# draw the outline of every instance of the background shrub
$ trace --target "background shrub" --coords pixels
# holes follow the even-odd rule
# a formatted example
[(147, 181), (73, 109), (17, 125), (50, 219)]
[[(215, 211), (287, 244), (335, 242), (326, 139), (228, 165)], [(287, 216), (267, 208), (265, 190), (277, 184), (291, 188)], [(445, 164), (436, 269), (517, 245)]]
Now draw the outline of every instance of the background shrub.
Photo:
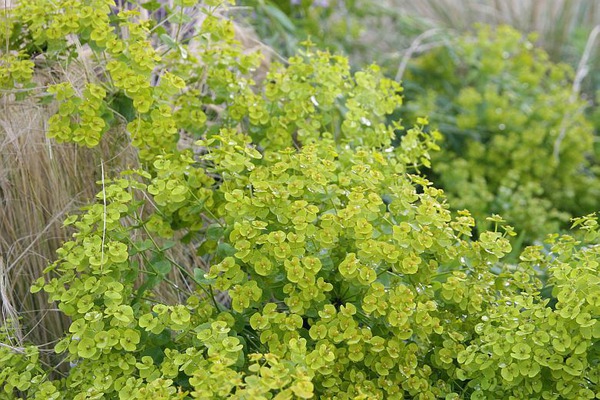
[(495, 30), (482, 26), (475, 37), (467, 35), (444, 47), (440, 47), (415, 59), (406, 75), (409, 102), (406, 110), (418, 115), (431, 115), (432, 124), (444, 132), (444, 150), (436, 157), (433, 169), (455, 208), (468, 208), (481, 223), (489, 213), (502, 214), (528, 242), (560, 228), (574, 215), (583, 215), (596, 209), (599, 192), (593, 126), (586, 116), (587, 104), (572, 90), (573, 72), (567, 65), (550, 63), (546, 53), (533, 45), (531, 39), (508, 27), (501, 27)]

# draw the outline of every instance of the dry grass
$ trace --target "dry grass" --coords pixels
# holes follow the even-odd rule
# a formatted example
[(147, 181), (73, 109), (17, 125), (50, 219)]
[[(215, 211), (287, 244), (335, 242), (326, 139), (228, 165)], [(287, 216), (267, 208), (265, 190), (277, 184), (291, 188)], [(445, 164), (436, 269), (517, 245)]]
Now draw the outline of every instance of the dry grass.
[[(389, 0), (387, 6), (421, 19), (431, 27), (443, 27), (463, 31), (471, 29), (475, 23), (482, 23), (494, 25), (508, 24), (524, 32), (535, 32), (539, 34), (539, 42), (551, 55), (555, 60), (568, 60), (575, 64), (581, 55), (585, 42), (583, 38), (590, 34), (593, 28), (600, 23), (600, 2), (596, 0), (422, 0), (418, 1), (400, 0)], [(579, 42), (574, 47), (574, 40)]]

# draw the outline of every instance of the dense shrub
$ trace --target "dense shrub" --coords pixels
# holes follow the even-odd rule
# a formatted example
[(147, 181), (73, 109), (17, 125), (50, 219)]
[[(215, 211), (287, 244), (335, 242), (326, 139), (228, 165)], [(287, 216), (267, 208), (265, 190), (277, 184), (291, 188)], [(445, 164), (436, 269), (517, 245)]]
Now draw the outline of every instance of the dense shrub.
[[(44, 399), (302, 398), (591, 399), (599, 396), (600, 247), (597, 220), (593, 215), (576, 221), (584, 238), (550, 237), (546, 246), (525, 249), (518, 265), (503, 264), (512, 231), (499, 216), (489, 218), (493, 228), (471, 240), (474, 221), (466, 210), (453, 219), (442, 192), (418, 173), (421, 166), (427, 166), (437, 133), (426, 133), (424, 118), (405, 132), (399, 146), (390, 146), (400, 126), (384, 123), (401, 102), (399, 85), (382, 77), (376, 66), (352, 75), (345, 59), (308, 48), (285, 65), (275, 65), (261, 86), (248, 77), (258, 63), (257, 55), (244, 55), (234, 42), (231, 21), (217, 17), (213, 2), (205, 3), (193, 47), (163, 36), (161, 52), (154, 46), (157, 29), (140, 20), (134, 10), (111, 13), (108, 1), (26, 1), (13, 11), (13, 32), (24, 48), (42, 47), (59, 66), (74, 57), (72, 43), (89, 47), (97, 57), (97, 74), (80, 93), (67, 81), (48, 88), (59, 110), (48, 123), (51, 137), (94, 147), (113, 124), (126, 123), (144, 168), (102, 179), (98, 200), (64, 222), (77, 232), (59, 251), (59, 258), (32, 287), (33, 294), (43, 289), (73, 323), (54, 348), (71, 367), (63, 376), (36, 362), (36, 347), (0, 346), (0, 384), (5, 396)], [(201, 264), (172, 259), (168, 249), (177, 241), (197, 243)], [(154, 294), (162, 285), (177, 293), (181, 301), (167, 304)], [(182, 136), (200, 138), (191, 148), (177, 149)], [(185, 277), (183, 286), (171, 281), (173, 270)], [(537, 277), (542, 269), (551, 275), (545, 287)], [(30, 71), (27, 52), (19, 55), (24, 71)], [(217, 292), (229, 293), (230, 307), (223, 301)], [(183, 9), (175, 8), (172, 15), (184, 15)], [(549, 290), (556, 301), (540, 294)], [(28, 72), (18, 78), (27, 85)]]
[(470, 209), (483, 229), (485, 217), (491, 213), (502, 214), (528, 242), (564, 226), (570, 217), (596, 211), (600, 187), (594, 141), (593, 127), (584, 114), (588, 105), (572, 91), (573, 71), (567, 66), (550, 62), (546, 53), (532, 44), (533, 40), (508, 27), (491, 28), (482, 26), (475, 36), (468, 35), (427, 53), (414, 60), (406, 77), (407, 84), (408, 110), (418, 115), (429, 114), (433, 125), (440, 128), (445, 138), (443, 148), (434, 162), (434, 171), (455, 209)]

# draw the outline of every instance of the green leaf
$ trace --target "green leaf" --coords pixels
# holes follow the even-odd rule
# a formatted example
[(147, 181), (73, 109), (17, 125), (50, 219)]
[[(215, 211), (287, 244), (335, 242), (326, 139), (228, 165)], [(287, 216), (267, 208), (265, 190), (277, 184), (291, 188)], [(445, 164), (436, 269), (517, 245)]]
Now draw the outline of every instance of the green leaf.
[(170, 35), (166, 34), (161, 34), (159, 37), (161, 41), (171, 49), (175, 49), (178, 48), (179, 45), (178, 44)]
[(319, 258), (322, 264), (322, 267), (321, 267), (323, 271), (330, 271), (334, 270), (335, 266), (330, 256), (326, 255), (327, 256), (320, 256)]
[(161, 3), (156, 0), (152, 0), (141, 4), (141, 6), (142, 8), (147, 10), (151, 12), (153, 12), (161, 8)]
[(276, 21), (287, 30), (291, 33), (293, 33), (296, 31), (296, 27), (293, 22), (289, 19), (287, 15), (277, 7), (270, 4), (266, 4), (263, 8), (268, 15), (268, 16)]
[(43, 105), (43, 106), (51, 104), (54, 100), (55, 96), (50, 94), (44, 94), (39, 97), (38, 104)]
[(123, 273), (122, 278), (122, 282), (125, 283), (133, 283), (137, 278), (139, 274), (139, 266), (137, 261), (134, 261), (129, 263), (129, 268), (126, 269)]
[(210, 279), (205, 277), (206, 271), (203, 270), (199, 268), (194, 268), (193, 272), (194, 274), (194, 279), (197, 283), (205, 285), (209, 285), (214, 284), (215, 280), (214, 279)]
[(129, 254), (132, 256), (141, 252), (143, 252), (154, 247), (153, 243), (150, 239), (146, 239), (143, 241), (134, 242), (132, 246), (129, 249)]
[(128, 122), (133, 121), (136, 117), (137, 113), (133, 104), (133, 100), (122, 93), (118, 92), (113, 98), (110, 104), (112, 109), (113, 109)]
[(197, 250), (197, 254), (200, 256), (209, 255), (207, 254), (212, 254), (217, 248), (218, 243), (216, 241), (212, 240), (206, 240), (201, 244)]
[(223, 237), (224, 232), (224, 228), (219, 225), (215, 224), (212, 224), (214, 225), (209, 226), (206, 233), (206, 237), (211, 240), (217, 240)]
[(160, 247), (160, 250), (163, 251), (167, 250), (173, 247), (177, 244), (177, 242), (172, 240), (166, 240), (165, 243), (164, 241)]
[(192, 22), (192, 17), (186, 13), (179, 12), (175, 12), (171, 14), (171, 22), (175, 24), (186, 24), (190, 22)]
[(227, 243), (220, 243), (217, 247), (217, 252), (216, 250), (217, 256), (218, 256), (222, 258), (233, 256), (237, 251), (234, 247)]
[(142, 297), (147, 290), (151, 290), (153, 288), (159, 283), (163, 280), (157, 276), (152, 275), (154, 276), (149, 276), (139, 288), (138, 288), (136, 296), (138, 299)]
[(170, 272), (172, 268), (172, 263), (167, 260), (158, 260), (160, 261), (153, 262), (151, 265), (152, 267), (156, 272), (164, 277), (165, 276)]

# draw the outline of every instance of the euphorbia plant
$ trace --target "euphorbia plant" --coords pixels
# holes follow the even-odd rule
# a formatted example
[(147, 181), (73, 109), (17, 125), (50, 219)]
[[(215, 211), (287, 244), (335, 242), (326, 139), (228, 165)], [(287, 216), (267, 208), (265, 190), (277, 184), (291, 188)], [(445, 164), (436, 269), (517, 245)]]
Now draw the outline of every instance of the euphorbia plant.
[[(190, 45), (161, 37), (169, 46), (159, 54), (154, 43), (157, 27), (140, 20), (134, 11), (110, 15), (105, 2), (51, 2), (55, 8), (42, 14), (43, 0), (24, 3), (13, 12), (19, 29), (37, 45), (48, 44), (57, 63), (63, 60), (62, 36), (51, 38), (35, 26), (52, 26), (67, 13), (70, 17), (61, 34), (77, 38), (97, 55), (101, 77), (81, 89), (65, 82), (48, 89), (59, 105), (49, 129), (53, 137), (92, 146), (125, 118), (133, 146), (138, 147), (141, 168), (103, 179), (98, 201), (65, 221), (77, 231), (31, 291), (44, 290), (73, 323), (54, 349), (72, 365), (62, 378), (53, 379), (34, 359), (0, 346), (0, 382), (6, 394), (40, 398), (250, 398), (254, 399), (317, 398), (593, 398), (598, 394), (599, 262), (597, 220), (592, 216), (577, 221), (587, 235), (583, 244), (567, 236), (550, 238), (548, 253), (541, 248), (528, 248), (517, 265), (503, 264), (512, 231), (499, 216), (490, 217), (492, 229), (472, 239), (473, 219), (466, 210), (453, 219), (442, 191), (420, 175), (419, 166), (427, 165), (437, 132), (427, 133), (425, 117), (404, 132), (399, 146), (390, 145), (401, 125), (386, 125), (386, 117), (401, 105), (400, 85), (383, 78), (375, 66), (352, 75), (345, 59), (311, 49), (281, 65), (275, 65), (260, 86), (249, 78), (259, 59), (243, 53), (235, 43), (232, 22), (217, 17), (211, 3), (200, 8), (204, 19)], [(197, 245), (197, 264), (173, 256), (169, 249), (179, 241)], [(540, 270), (548, 270), (556, 305), (541, 294)], [(195, 145), (181, 149), (176, 145), (180, 136), (197, 137)], [(184, 1), (168, 15), (188, 15)], [(130, 34), (128, 38), (115, 34), (111, 21)], [(172, 292), (169, 303), (158, 294)]]

